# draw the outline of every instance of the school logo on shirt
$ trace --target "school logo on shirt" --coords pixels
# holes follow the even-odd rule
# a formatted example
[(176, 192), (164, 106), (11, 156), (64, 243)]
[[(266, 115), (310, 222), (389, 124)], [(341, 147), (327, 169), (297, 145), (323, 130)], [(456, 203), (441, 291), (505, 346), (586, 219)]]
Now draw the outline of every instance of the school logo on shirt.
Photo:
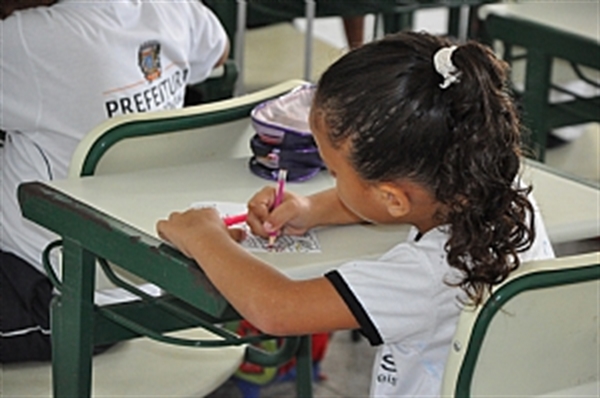
[(157, 41), (148, 41), (141, 45), (138, 51), (138, 64), (147, 81), (151, 82), (161, 77), (160, 48), (160, 43)]
[(392, 386), (396, 386), (398, 380), (397, 377), (397, 371), (394, 360), (393, 355), (388, 353), (382, 356), (378, 372), (376, 378), (377, 383), (382, 384), (388, 384)]

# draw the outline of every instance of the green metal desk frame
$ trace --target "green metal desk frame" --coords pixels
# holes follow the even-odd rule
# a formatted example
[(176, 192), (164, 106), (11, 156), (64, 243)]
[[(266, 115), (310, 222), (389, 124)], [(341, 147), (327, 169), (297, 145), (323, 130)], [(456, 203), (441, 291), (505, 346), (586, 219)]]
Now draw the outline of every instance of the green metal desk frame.
[[(498, 0), (374, 0), (369, 3), (354, 4), (350, 1), (346, 2), (347, 9), (338, 16), (349, 16), (364, 15), (370, 13), (383, 15), (383, 30), (385, 34), (392, 33), (413, 28), (414, 13), (419, 10), (430, 8), (448, 8), (449, 13), (448, 24), (448, 34), (457, 37), (459, 32), (461, 6), (470, 6), (472, 19), (469, 24), (469, 38), (477, 33), (470, 30), (476, 22), (476, 9), (480, 4), (496, 2)], [(235, 54), (235, 36), (237, 28), (237, 2), (233, 0), (205, 0), (206, 4), (218, 15), (230, 39), (231, 45), (230, 58)], [(273, 1), (270, 5), (268, 1), (255, 2), (247, 0), (249, 9), (254, 8), (261, 11), (264, 19), (258, 22), (265, 24), (286, 22), (294, 18), (304, 17), (304, 5), (299, 5), (297, 14), (282, 13), (277, 7), (277, 1)], [(317, 2), (316, 17), (323, 17), (334, 16), (330, 13), (323, 13)]]
[(414, 13), (420, 10), (432, 8), (448, 8), (447, 35), (454, 37), (460, 37), (461, 9), (463, 6), (469, 8), (469, 19), (467, 23), (467, 38), (479, 38), (479, 33), (477, 11), (478, 7), (484, 4), (497, 2), (497, 0), (396, 0), (392, 13), (382, 10), (383, 18), (383, 26), (385, 34), (406, 30), (412, 30), (414, 27)]
[(524, 90), (521, 94), (524, 114), (523, 119), (530, 133), (527, 144), (533, 151), (531, 156), (541, 161), (545, 159), (546, 136), (551, 129), (595, 121), (600, 123), (600, 97), (584, 98), (573, 94), (573, 100), (553, 104), (549, 102), (549, 90), (554, 87), (552, 83), (552, 63), (555, 58), (564, 59), (571, 63), (582, 80), (589, 80), (580, 74), (577, 66), (582, 66), (600, 70), (600, 45), (594, 40), (566, 32), (547, 26), (516, 18), (492, 14), (484, 21), (484, 40), (491, 45), (497, 39), (504, 44), (504, 57), (510, 64), (513, 59), (512, 51), (514, 46), (523, 47), (526, 52), (524, 56), (526, 60), (525, 83)]
[[(212, 323), (219, 323), (240, 318), (235, 311), (214, 287), (195, 263), (159, 240), (125, 224), (42, 183), (34, 182), (20, 185), (18, 195), (24, 217), (63, 236), (63, 272), (59, 295), (53, 301), (51, 315), (53, 354), (53, 388), (55, 397), (89, 398), (91, 391), (92, 352), (94, 344), (106, 344), (137, 337), (141, 334), (118, 319), (124, 319), (142, 329), (163, 332)], [(96, 257), (105, 259), (161, 287), (170, 294), (156, 298), (103, 307), (94, 306), (93, 300)], [(260, 351), (248, 350), (247, 359), (266, 366), (274, 366), (285, 362), (295, 355), (298, 369), (297, 389), (299, 397), (312, 397), (311, 353), (309, 337), (303, 336), (288, 344), (283, 351), (271, 357)], [(210, 349), (210, 344), (199, 341), (191, 344)], [(229, 339), (221, 344), (243, 344), (243, 342)], [(174, 307), (180, 310), (175, 312), (164, 309)], [(178, 316), (185, 311), (189, 316)]]

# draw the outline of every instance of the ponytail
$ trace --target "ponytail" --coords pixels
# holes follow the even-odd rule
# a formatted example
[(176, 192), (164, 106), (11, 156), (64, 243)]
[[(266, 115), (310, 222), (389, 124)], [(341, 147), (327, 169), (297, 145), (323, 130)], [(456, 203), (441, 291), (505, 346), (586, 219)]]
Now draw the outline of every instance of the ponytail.
[(451, 235), (446, 245), (449, 264), (463, 272), (464, 278), (458, 285), (464, 289), (474, 304), (480, 304), (486, 290), (506, 279), (509, 274), (520, 265), (518, 254), (528, 249), (532, 244), (535, 236), (533, 207), (527, 197), (532, 187), (520, 186), (517, 179), (521, 163), (521, 127), (515, 106), (507, 87), (508, 66), (494, 55), (490, 49), (476, 42), (467, 42), (455, 51), (453, 61), (460, 73), (460, 84), (454, 84), (448, 103), (451, 130), (455, 138), (447, 150), (441, 166), (441, 174), (448, 178), (447, 182), (439, 185), (436, 196), (450, 208), (446, 221), (451, 225)]

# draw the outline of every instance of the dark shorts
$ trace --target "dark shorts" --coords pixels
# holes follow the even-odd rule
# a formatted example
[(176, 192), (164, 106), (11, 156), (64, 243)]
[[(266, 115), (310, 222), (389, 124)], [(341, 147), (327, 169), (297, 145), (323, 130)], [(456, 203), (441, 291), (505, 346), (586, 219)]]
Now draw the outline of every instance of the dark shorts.
[(51, 359), (49, 307), (53, 294), (53, 287), (48, 278), (28, 263), (14, 255), (0, 250), (0, 362), (5, 363), (25, 361), (45, 361)]

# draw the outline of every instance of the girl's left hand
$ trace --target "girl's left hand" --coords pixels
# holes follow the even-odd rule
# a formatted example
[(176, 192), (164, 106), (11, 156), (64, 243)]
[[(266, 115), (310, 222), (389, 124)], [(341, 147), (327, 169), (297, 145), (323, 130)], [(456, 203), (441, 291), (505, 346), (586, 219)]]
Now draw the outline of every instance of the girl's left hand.
[(159, 220), (156, 226), (158, 234), (161, 238), (171, 243), (187, 256), (192, 257), (193, 248), (199, 245), (208, 244), (216, 239), (232, 239), (239, 242), (244, 238), (245, 232), (240, 229), (228, 229), (225, 225), (218, 212), (213, 208), (204, 208), (200, 209), (191, 209), (184, 212), (174, 212), (170, 214), (167, 220)]

